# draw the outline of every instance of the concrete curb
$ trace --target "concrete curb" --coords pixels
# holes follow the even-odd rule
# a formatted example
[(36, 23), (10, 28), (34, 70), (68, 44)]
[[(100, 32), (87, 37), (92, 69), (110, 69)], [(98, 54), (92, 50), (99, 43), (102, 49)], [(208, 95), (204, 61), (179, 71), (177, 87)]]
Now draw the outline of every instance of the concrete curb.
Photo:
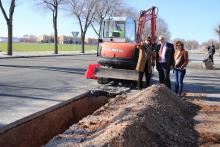
[(0, 59), (4, 59), (19, 58), (27, 58), (42, 57), (50, 57), (63, 56), (67, 56), (82, 55), (88, 55), (97, 54), (93, 52), (90, 53), (77, 53), (63, 54), (52, 54), (38, 55), (21, 55), (7, 56), (9, 55), (1, 56), (0, 54)]

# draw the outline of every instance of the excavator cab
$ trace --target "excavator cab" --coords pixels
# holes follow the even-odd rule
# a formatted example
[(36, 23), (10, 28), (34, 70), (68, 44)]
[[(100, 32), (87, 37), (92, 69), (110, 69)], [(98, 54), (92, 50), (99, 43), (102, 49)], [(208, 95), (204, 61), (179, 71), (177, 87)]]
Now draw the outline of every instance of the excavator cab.
[(109, 17), (105, 18), (103, 23), (101, 35), (104, 42), (108, 41), (115, 42), (113, 41), (120, 42), (135, 42), (136, 36), (136, 25), (135, 20), (130, 17), (126, 16), (128, 17)]
[(102, 42), (100, 46), (100, 50), (98, 52), (98, 63), (104, 66), (109, 67), (127, 69), (135, 69), (138, 57), (136, 52), (136, 24), (135, 20), (130, 17), (126, 16), (127, 17), (109, 17), (105, 18), (103, 23), (101, 35), (102, 37)]

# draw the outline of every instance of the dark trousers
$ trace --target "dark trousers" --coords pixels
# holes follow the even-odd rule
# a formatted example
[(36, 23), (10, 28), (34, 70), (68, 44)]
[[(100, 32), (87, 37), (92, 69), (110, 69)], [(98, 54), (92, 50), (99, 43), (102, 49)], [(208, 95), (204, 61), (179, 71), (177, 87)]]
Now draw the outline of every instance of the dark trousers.
[(158, 71), (159, 75), (159, 82), (166, 85), (169, 89), (171, 89), (170, 74), (170, 67), (168, 67), (166, 63), (157, 63), (157, 67), (156, 67)]
[(186, 69), (174, 69), (175, 81), (175, 89), (176, 95), (177, 93), (180, 97), (183, 89), (183, 80), (185, 76), (186, 72)]
[(145, 67), (143, 72), (139, 72), (138, 81), (138, 88), (141, 89), (143, 88), (143, 83), (142, 82), (143, 76), (145, 73), (146, 82), (145, 80), (146, 84), (146, 88), (147, 87), (149, 86), (150, 78), (150, 74), (148, 70), (148, 60), (145, 65)]
[(214, 62), (213, 59), (213, 55), (211, 53), (208, 58), (212, 61), (211, 62), (215, 63)]

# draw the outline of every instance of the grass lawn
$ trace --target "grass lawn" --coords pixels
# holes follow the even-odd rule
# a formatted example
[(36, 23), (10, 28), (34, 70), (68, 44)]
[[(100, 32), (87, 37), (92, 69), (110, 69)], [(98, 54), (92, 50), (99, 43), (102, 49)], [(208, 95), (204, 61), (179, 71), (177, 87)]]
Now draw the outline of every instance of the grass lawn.
[[(54, 44), (48, 43), (13, 43), (13, 52), (26, 52), (43, 51), (54, 51)], [(58, 46), (58, 50), (61, 51), (81, 51), (81, 45), (71, 44), (59, 44)], [(0, 42), (0, 51), (5, 52), (7, 52), (7, 43), (4, 43)], [(96, 46), (94, 45), (86, 45), (85, 48), (85, 52), (87, 51), (96, 50)]]

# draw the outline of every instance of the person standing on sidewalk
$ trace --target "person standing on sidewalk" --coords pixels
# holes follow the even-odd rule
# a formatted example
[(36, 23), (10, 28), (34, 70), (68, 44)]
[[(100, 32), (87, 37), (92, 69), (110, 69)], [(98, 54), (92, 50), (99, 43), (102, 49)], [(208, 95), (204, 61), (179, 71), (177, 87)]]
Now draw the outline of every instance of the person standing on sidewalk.
[(140, 44), (137, 48), (139, 49), (139, 53), (138, 62), (136, 68), (137, 71), (139, 72), (137, 86), (138, 84), (138, 89), (142, 89), (143, 85), (142, 87), (143, 82), (142, 84), (143, 75), (145, 74), (146, 82), (146, 87), (150, 86), (149, 85), (151, 74), (152, 73), (151, 66), (151, 60), (152, 48), (151, 37), (147, 37), (145, 41)]
[(215, 53), (215, 47), (213, 43), (212, 42), (212, 47), (211, 45), (208, 51), (210, 60), (211, 60), (213, 64), (214, 62), (213, 57)]
[(188, 63), (188, 52), (184, 50), (184, 46), (183, 42), (179, 41), (178, 40), (175, 44), (175, 52), (174, 57), (175, 63), (174, 67), (175, 83), (175, 93), (179, 96), (181, 96), (183, 88), (183, 80), (186, 73), (186, 67)]
[(171, 89), (170, 74), (170, 70), (173, 68), (174, 64), (174, 49), (173, 44), (166, 42), (165, 37), (161, 35), (160, 37), (159, 35), (159, 43), (156, 48), (155, 52), (156, 58), (156, 69), (158, 70), (159, 78), (159, 82), (166, 85), (169, 89)]

